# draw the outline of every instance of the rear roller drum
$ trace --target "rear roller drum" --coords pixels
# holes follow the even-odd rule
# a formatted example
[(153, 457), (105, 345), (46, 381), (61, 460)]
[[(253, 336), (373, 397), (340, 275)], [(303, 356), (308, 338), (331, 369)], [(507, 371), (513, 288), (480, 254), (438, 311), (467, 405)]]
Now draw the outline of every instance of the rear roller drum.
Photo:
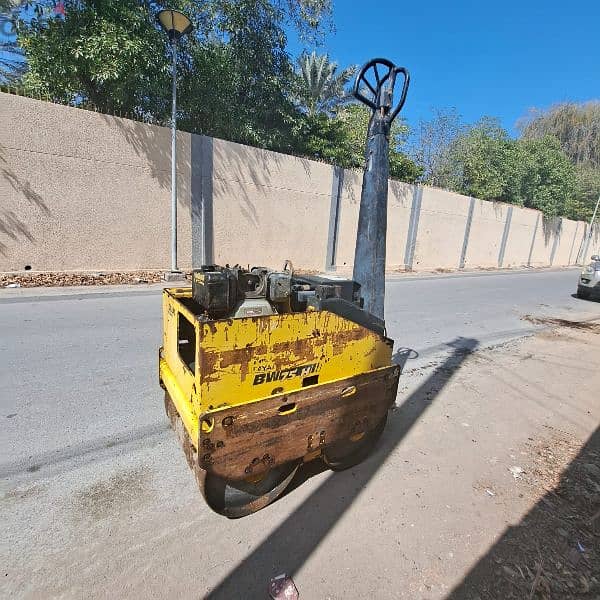
[(326, 447), (323, 451), (323, 461), (334, 471), (341, 471), (352, 467), (365, 460), (372, 451), (383, 431), (387, 421), (387, 413), (381, 421), (377, 424), (375, 428), (356, 437), (334, 443)]

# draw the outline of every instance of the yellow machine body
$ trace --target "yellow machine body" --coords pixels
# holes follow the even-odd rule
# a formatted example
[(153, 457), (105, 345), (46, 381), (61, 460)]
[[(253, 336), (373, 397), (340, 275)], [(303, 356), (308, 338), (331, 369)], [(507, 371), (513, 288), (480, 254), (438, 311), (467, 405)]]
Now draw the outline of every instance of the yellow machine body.
[(400, 368), (391, 364), (392, 341), (354, 322), (327, 311), (292, 312), (274, 315), (208, 321), (195, 313), (191, 288), (172, 288), (163, 291), (163, 343), (159, 358), (160, 380), (182, 421), (201, 468), (225, 478), (238, 479), (254, 476), (284, 461), (316, 458), (327, 444), (354, 436), (358, 438), (384, 418), (395, 398)]

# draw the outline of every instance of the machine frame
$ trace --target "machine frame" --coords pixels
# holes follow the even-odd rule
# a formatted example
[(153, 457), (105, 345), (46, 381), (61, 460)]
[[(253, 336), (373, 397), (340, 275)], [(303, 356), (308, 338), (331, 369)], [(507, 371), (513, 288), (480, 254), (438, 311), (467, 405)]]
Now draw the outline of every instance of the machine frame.
[(323, 310), (234, 319), (208, 320), (195, 313), (190, 288), (171, 288), (163, 291), (163, 343), (159, 355), (160, 381), (181, 420), (190, 442), (197, 454), (196, 460), (200, 469), (229, 480), (243, 480), (259, 476), (273, 467), (299, 459), (306, 461), (318, 458), (327, 447), (351, 438), (358, 439), (377, 428), (395, 399), (400, 369), (390, 363), (393, 341), (339, 315)]

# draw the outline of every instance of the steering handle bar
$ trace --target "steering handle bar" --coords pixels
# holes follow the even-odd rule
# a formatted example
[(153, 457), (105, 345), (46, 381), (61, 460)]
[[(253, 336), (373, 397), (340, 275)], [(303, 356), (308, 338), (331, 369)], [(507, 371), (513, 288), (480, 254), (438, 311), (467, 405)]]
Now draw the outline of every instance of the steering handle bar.
[[(380, 58), (375, 58), (363, 65), (357, 74), (353, 87), (352, 93), (355, 98), (369, 107), (373, 112), (381, 110), (387, 123), (391, 124), (403, 106), (405, 102), (410, 80), (409, 71), (403, 67), (398, 67), (388, 59)], [(396, 78), (398, 74), (402, 74), (404, 79), (400, 98), (396, 106), (392, 109), (394, 88), (396, 84)], [(371, 69), (375, 78), (374, 85), (367, 77)], [(365, 95), (365, 87), (372, 96)], [(383, 74), (379, 73), (378, 66), (382, 67)]]

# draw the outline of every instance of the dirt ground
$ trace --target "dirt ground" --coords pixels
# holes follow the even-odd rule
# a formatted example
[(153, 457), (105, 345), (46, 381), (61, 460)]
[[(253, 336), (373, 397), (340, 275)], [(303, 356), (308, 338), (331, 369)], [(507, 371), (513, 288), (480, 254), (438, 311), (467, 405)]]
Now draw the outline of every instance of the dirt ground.
[(287, 495), (262, 512), (234, 522), (215, 515), (203, 505), (171, 432), (165, 429), (138, 443), (113, 446), (72, 466), (61, 464), (44, 471), (24, 473), (10, 480), (0, 505), (5, 531), (5, 575), (0, 585), (2, 597), (58, 598), (265, 598), (269, 578), (284, 572), (292, 575), (303, 599), (405, 598), (410, 599), (600, 599), (600, 323), (559, 321), (527, 338), (477, 352), (477, 343), (460, 340), (451, 355), (418, 369), (405, 368), (397, 403), (375, 453), (361, 465), (339, 474), (306, 468)]
[[(591, 393), (588, 400), (578, 404), (595, 430), (586, 441), (575, 434), (568, 422), (568, 413), (563, 423), (543, 423), (546, 434), (539, 437), (529, 437), (519, 445), (522, 466), (509, 468), (518, 490), (518, 497), (530, 500), (532, 507), (517, 524), (509, 527), (449, 597), (454, 598), (538, 598), (542, 599), (575, 598), (600, 598), (600, 429), (598, 423), (600, 396), (600, 324), (579, 323), (555, 319), (549, 321), (558, 327), (539, 334), (533, 339), (523, 344), (517, 357), (522, 364), (515, 374), (523, 383), (525, 393), (535, 391), (537, 382), (544, 371), (545, 396), (552, 394), (559, 382), (572, 386), (572, 395)], [(579, 391), (579, 384), (582, 379), (590, 380), (591, 388)], [(494, 493), (486, 488), (488, 494)]]
[[(550, 319), (545, 322), (525, 316), (526, 320), (549, 326), (534, 337), (472, 354), (461, 364), (459, 359), (449, 368), (447, 386), (443, 394), (452, 397), (462, 390), (464, 408), (478, 397), (486, 396), (493, 404), (486, 420), (472, 417), (473, 423), (461, 422), (467, 431), (473, 426), (486, 430), (471, 440), (484, 455), (489, 453), (491, 437), (512, 422), (513, 435), (506, 435), (507, 448), (504, 457), (490, 458), (493, 469), (473, 471), (473, 491), (489, 497), (494, 513), (501, 508), (509, 524), (446, 597), (450, 599), (519, 599), (600, 598), (600, 323)], [(430, 583), (423, 579), (415, 597), (440, 597), (434, 590), (445, 585), (433, 573)], [(496, 466), (502, 464), (506, 475), (498, 480)], [(425, 393), (425, 397), (439, 390), (439, 382)]]

